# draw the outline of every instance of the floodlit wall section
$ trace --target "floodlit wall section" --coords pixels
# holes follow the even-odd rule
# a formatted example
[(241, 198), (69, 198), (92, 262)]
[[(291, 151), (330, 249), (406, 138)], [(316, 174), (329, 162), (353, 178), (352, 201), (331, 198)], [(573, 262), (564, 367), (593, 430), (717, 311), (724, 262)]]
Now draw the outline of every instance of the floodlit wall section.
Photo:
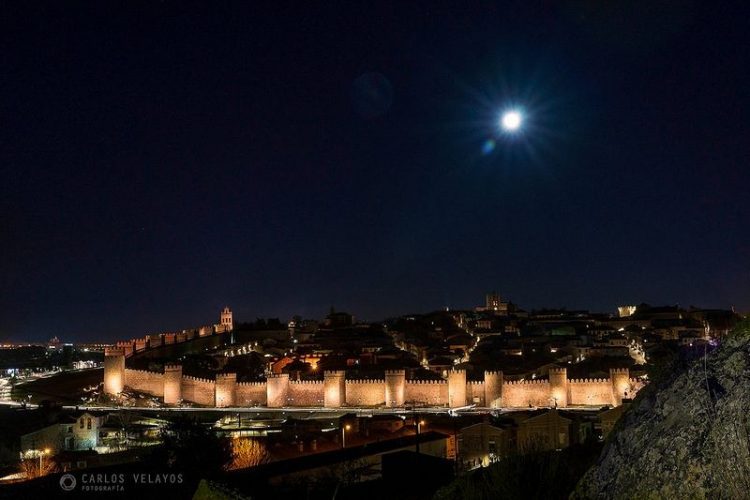
[(126, 369), (124, 371), (125, 386), (137, 391), (161, 397), (164, 395), (164, 375), (161, 373), (142, 370)]
[(427, 406), (444, 406), (448, 400), (448, 386), (447, 382), (443, 380), (437, 381), (407, 380), (405, 386), (405, 404), (408, 406), (418, 405)]
[(183, 400), (207, 406), (213, 406), (215, 401), (215, 381), (211, 380), (187, 376), (183, 376), (182, 383), (182, 394)]
[(502, 407), (528, 408), (530, 406), (550, 406), (552, 403), (552, 398), (549, 380), (532, 380), (530, 381), (506, 381), (503, 385), (503, 390)]
[(345, 385), (346, 387), (346, 404), (352, 406), (379, 406), (385, 404), (385, 380), (347, 380)]
[(238, 382), (236, 390), (236, 401), (238, 406), (265, 406), (267, 403), (267, 386), (265, 382)]
[(322, 407), (324, 403), (324, 385), (323, 381), (313, 380), (306, 380), (304, 381), (294, 381), (289, 383), (289, 395), (288, 406), (313, 407)]
[(344, 371), (326, 371), (324, 380), (292, 381), (287, 374), (271, 375), (265, 382), (237, 382), (235, 373), (217, 374), (215, 381), (183, 375), (179, 364), (166, 364), (164, 373), (124, 368), (124, 349), (116, 348), (107, 351), (105, 358), (104, 389), (107, 394), (117, 395), (126, 387), (136, 391), (164, 398), (165, 403), (175, 405), (185, 401), (207, 406), (232, 407), (268, 406), (274, 408), (289, 407), (377, 407), (444, 406), (459, 407), (465, 405), (493, 408), (510, 408), (620, 405), (625, 397), (633, 397), (643, 386), (643, 382), (630, 378), (628, 369), (612, 369), (608, 379), (568, 379), (566, 368), (550, 369), (549, 379), (510, 381), (504, 380), (502, 372), (485, 372), (484, 381), (466, 381), (466, 372), (459, 370), (451, 371), (447, 380), (406, 380), (404, 370), (388, 370), (384, 380), (346, 380)]

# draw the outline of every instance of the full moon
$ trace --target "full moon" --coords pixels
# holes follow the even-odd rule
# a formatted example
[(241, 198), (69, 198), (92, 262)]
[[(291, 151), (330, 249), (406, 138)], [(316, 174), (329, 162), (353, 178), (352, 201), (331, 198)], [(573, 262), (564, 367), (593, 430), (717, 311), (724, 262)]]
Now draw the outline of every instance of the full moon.
[(502, 115), (501, 122), (502, 128), (507, 131), (516, 131), (520, 126), (522, 121), (522, 117), (520, 113), (516, 111), (507, 111)]

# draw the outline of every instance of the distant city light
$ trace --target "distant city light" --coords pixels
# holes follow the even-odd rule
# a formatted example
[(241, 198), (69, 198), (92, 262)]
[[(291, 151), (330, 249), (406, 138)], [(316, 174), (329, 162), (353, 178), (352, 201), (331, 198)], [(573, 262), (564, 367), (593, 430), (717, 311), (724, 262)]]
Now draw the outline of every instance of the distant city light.
[(522, 121), (522, 116), (520, 112), (513, 110), (504, 112), (501, 119), (501, 125), (503, 130), (511, 132), (518, 130), (520, 128)]

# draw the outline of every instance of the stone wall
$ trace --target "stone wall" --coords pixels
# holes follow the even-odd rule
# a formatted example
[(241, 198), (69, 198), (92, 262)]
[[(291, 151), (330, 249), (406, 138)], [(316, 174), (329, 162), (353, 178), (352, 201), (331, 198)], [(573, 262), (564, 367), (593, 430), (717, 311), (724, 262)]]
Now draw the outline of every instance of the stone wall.
[(349, 406), (377, 406), (384, 405), (385, 401), (385, 380), (346, 380), (345, 384), (346, 396), (346, 404)]
[(405, 405), (412, 405), (442, 406), (447, 405), (448, 397), (448, 385), (446, 381), (435, 381), (407, 380), (405, 390)]
[(105, 393), (113, 395), (119, 394), (123, 390), (125, 382), (124, 378), (125, 362), (125, 350), (122, 348), (117, 348), (111, 349), (105, 349), (104, 368), (104, 389)]
[(215, 407), (231, 407), (236, 406), (236, 400), (237, 378), (236, 373), (220, 373), (215, 375)]
[(289, 384), (289, 406), (299, 406), (322, 407), (324, 402), (324, 381), (314, 380), (312, 381), (291, 381)]
[(266, 405), (267, 401), (266, 382), (240, 382), (237, 384), (236, 395), (236, 403), (240, 406), (249, 406)]
[[(465, 381), (466, 373), (458, 370), (449, 372), (449, 380), (425, 381), (415, 380), (405, 381), (403, 370), (387, 371), (385, 380), (345, 380), (345, 371), (326, 371), (324, 380), (290, 381), (287, 374), (270, 376), (266, 382), (237, 383), (235, 373), (217, 374), (216, 381), (183, 376), (181, 365), (167, 364), (163, 373), (125, 368), (125, 357), (123, 348), (112, 348), (105, 353), (104, 385), (106, 393), (116, 395), (122, 385), (136, 391), (165, 398), (165, 404), (177, 404), (182, 400), (208, 406), (329, 407), (334, 408), (346, 406), (446, 406), (459, 407), (467, 404), (481, 407), (506, 408), (551, 407), (620, 405), (623, 397), (632, 398), (643, 386), (643, 382), (629, 377), (628, 369), (613, 369), (608, 379), (568, 379), (565, 368), (550, 370), (550, 380), (504, 381), (502, 372), (485, 372), (485, 381)], [(393, 399), (387, 403), (388, 392)]]
[(610, 379), (571, 379), (569, 382), (569, 404), (574, 405), (596, 405), (600, 406), (613, 404), (613, 387)]
[(215, 382), (211, 380), (187, 376), (183, 376), (182, 383), (182, 394), (183, 400), (190, 401), (202, 405), (213, 406), (215, 402)]
[(530, 381), (506, 381), (503, 385), (503, 407), (516, 408), (527, 408), (530, 406), (552, 406), (552, 401), (551, 388), (548, 380), (532, 380)]
[(161, 373), (142, 370), (137, 370), (125, 368), (124, 373), (124, 385), (136, 391), (150, 394), (154, 396), (163, 396), (164, 382), (164, 375)]
[(467, 381), (467, 387), (466, 392), (467, 404), (476, 404), (480, 406), (485, 406), (485, 385), (483, 381)]

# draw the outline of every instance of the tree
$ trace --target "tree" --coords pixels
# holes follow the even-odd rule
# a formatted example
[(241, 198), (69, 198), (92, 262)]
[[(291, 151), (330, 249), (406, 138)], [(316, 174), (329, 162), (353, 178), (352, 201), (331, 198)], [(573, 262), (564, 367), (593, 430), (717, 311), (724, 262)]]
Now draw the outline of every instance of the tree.
[(19, 468), (21, 473), (25, 473), (26, 479), (34, 479), (57, 471), (57, 465), (51, 457), (42, 456), (41, 460), (37, 457), (26, 459), (21, 459)]
[(231, 439), (219, 435), (210, 427), (186, 418), (174, 421), (162, 431), (161, 436), (163, 444), (151, 456), (155, 466), (165, 464), (170, 468), (183, 472), (192, 473), (202, 477), (210, 477), (218, 474), (227, 468), (233, 459)]
[(270, 461), (270, 456), (264, 444), (258, 440), (250, 438), (236, 437), (232, 439), (232, 461), (227, 467), (229, 470), (240, 469), (251, 467), (266, 463)]

